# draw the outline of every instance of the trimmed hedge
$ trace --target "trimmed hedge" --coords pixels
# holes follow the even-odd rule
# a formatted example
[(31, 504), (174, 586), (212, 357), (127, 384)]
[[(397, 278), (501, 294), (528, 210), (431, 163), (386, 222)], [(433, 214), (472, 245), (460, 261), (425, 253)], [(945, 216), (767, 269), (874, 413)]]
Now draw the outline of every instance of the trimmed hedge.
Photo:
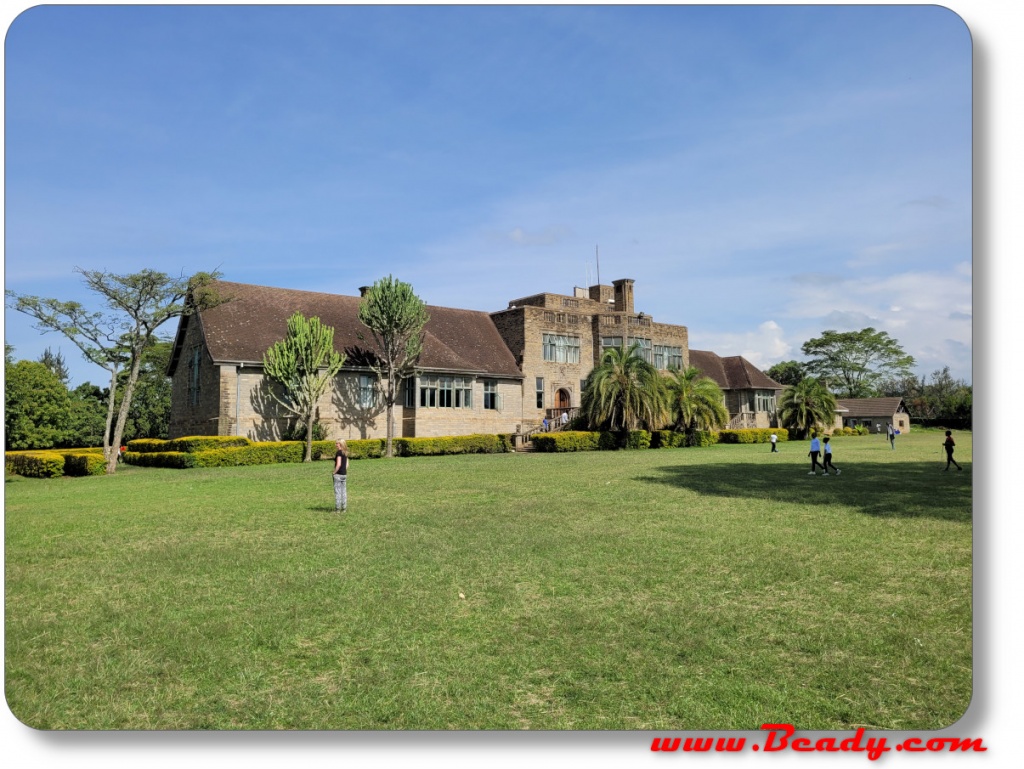
[[(384, 455), (386, 439), (359, 439), (357, 440), (348, 440), (347, 444), (350, 459), (380, 458)], [(326, 440), (322, 441), (314, 441), (312, 447), (312, 459), (317, 460), (334, 460), (336, 449), (336, 440)]]
[(749, 428), (745, 429), (723, 430), (719, 433), (719, 443), (742, 444), (765, 443), (770, 442), (770, 436), (775, 433), (780, 441), (788, 441), (788, 430), (783, 428)]
[(473, 434), (464, 436), (454, 436), (431, 438), (393, 438), (394, 455), (403, 457), (441, 455), (506, 453), (511, 445), (511, 439), (493, 434)]
[(5, 471), (28, 477), (48, 478), (64, 476), (102, 475), (105, 471), (106, 463), (102, 453), (102, 448), (87, 448), (83, 449), (55, 449), (9, 452), (5, 453)]
[(552, 433), (535, 434), (531, 441), (538, 452), (566, 452), (598, 450), (601, 433), (580, 431), (561, 431)]
[(192, 453), (209, 450), (233, 447), (242, 447), (255, 445), (253, 441), (244, 436), (189, 436), (171, 440), (149, 439), (137, 439), (128, 442), (127, 447), (128, 452), (144, 453), (149, 452), (181, 452)]
[(35, 451), (33, 452), (9, 452), (5, 454), (5, 468), (7, 472), (27, 477), (44, 478), (63, 477), (65, 468), (65, 457), (61, 454), (50, 451)]

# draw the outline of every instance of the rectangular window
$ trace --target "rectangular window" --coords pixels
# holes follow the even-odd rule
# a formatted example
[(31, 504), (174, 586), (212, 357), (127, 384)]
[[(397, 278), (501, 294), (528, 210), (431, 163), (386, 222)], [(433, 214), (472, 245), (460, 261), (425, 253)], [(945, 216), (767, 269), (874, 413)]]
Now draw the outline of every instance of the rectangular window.
[(635, 344), (639, 345), (638, 353), (640, 357), (648, 363), (652, 363), (652, 345), (650, 339), (640, 338), (631, 338), (629, 340), (629, 346), (631, 347)]
[(420, 407), (437, 407), (438, 383), (436, 377), (424, 377), (420, 379)]
[(359, 375), (359, 382), (358, 404), (360, 408), (372, 408), (374, 404), (374, 378), (369, 375)]
[(580, 360), (580, 338), (575, 336), (548, 334), (543, 334), (543, 360), (548, 361), (579, 364)]
[(602, 354), (605, 349), (614, 347), (622, 349), (622, 337), (610, 337), (606, 336), (601, 338), (601, 342)]
[(454, 382), (455, 408), (472, 408), (472, 380), (467, 378), (455, 377)]
[(666, 363), (665, 346), (661, 345), (653, 345), (653, 363), (654, 367), (660, 370), (666, 369)]
[(776, 401), (774, 391), (758, 391), (756, 394), (756, 411), (774, 413), (776, 409)]
[(449, 377), (440, 377), (438, 380), (438, 407), (447, 408), (451, 408), (453, 404), (453, 380)]
[(665, 351), (667, 367), (669, 369), (682, 369), (683, 363), (682, 348), (666, 346)]
[(498, 410), (498, 403), (497, 382), (493, 380), (485, 380), (483, 384), (484, 390), (484, 404), (483, 406), (485, 410)]
[(200, 396), (200, 378), (201, 346), (195, 346), (190, 351), (188, 375), (188, 397), (190, 405), (194, 406), (199, 404)]
[(536, 407), (540, 409), (544, 408), (544, 380), (541, 376), (536, 379)]
[(407, 408), (415, 408), (415, 378), (407, 378), (404, 382), (404, 406)]

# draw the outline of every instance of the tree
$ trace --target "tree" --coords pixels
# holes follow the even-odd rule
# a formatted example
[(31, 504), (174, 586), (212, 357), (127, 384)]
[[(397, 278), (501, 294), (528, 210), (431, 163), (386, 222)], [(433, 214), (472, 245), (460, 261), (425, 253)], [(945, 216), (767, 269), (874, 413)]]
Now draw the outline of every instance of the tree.
[(70, 448), (102, 446), (106, 423), (106, 408), (109, 392), (104, 389), (87, 382), (70, 391), (69, 419), (67, 433), (61, 445)]
[[(166, 274), (149, 269), (126, 275), (76, 268), (89, 289), (99, 295), (106, 306), (106, 311), (90, 311), (78, 302), (22, 295), (7, 290), (8, 306), (37, 320), (36, 328), (44, 332), (57, 331), (72, 341), (88, 360), (107, 370), (111, 374), (103, 445), (107, 474), (113, 474), (117, 467), (118, 449), (130, 409), (144, 351), (149, 347), (158, 328), (170, 320), (215, 306), (223, 301), (212, 285), (219, 273), (198, 273), (190, 277), (172, 278)], [(124, 368), (128, 372), (118, 410), (115, 416), (118, 374)]]
[(605, 349), (600, 362), (587, 378), (583, 393), (581, 411), (592, 427), (614, 431), (632, 431), (642, 425), (652, 430), (661, 427), (669, 417), (668, 399), (663, 378), (654, 367), (640, 356), (638, 343), (625, 350), (616, 346)]
[(297, 311), (289, 320), (285, 339), (275, 344), (263, 354), (264, 371), (268, 377), (282, 386), (284, 390), (283, 397), (272, 391), (271, 396), (288, 411), (296, 416), (306, 427), (304, 463), (312, 461), (312, 435), (317, 403), (345, 362), (345, 356), (334, 349), (334, 329), (322, 323), (318, 317), (307, 318)]
[(15, 363), (5, 362), (5, 411), (4, 416), (5, 448), (9, 450), (50, 448), (60, 443), (64, 437), (68, 426), (69, 398), (67, 388), (43, 363), (23, 360)]
[[(143, 353), (138, 379), (124, 428), (122, 439), (123, 443), (139, 438), (167, 439), (170, 420), (172, 382), (166, 373), (174, 343), (168, 340), (155, 340)], [(123, 371), (119, 377), (119, 389), (122, 393), (127, 379), (127, 373)]]
[(686, 435), (686, 445), (695, 444), (695, 431), (700, 430), (711, 430), (728, 423), (728, 411), (724, 404), (724, 396), (717, 383), (705, 376), (696, 368), (692, 366), (684, 370), (672, 370), (667, 386), (669, 406), (676, 430), (683, 430)]
[(829, 387), (842, 397), (855, 398), (874, 396), (876, 383), (886, 377), (890, 378), (910, 375), (914, 360), (912, 356), (906, 354), (898, 342), (887, 334), (869, 327), (860, 331), (850, 332), (824, 331), (821, 337), (808, 340), (802, 347), (802, 352), (810, 358), (807, 363), (808, 372), (826, 381)]
[(805, 365), (795, 360), (779, 362), (763, 372), (763, 373), (774, 381), (786, 386), (795, 385), (805, 378), (807, 374)]
[(59, 350), (55, 355), (48, 346), (38, 361), (44, 365), (67, 387), (70, 377), (65, 361)]
[(797, 384), (787, 388), (780, 397), (778, 405), (778, 414), (780, 422), (784, 427), (795, 430), (801, 438), (811, 429), (826, 427), (834, 423), (837, 403), (834, 395), (819, 380), (809, 377)]
[(423, 345), (423, 329), (429, 318), (425, 303), (415, 294), (411, 285), (395, 279), (390, 275), (375, 282), (362, 298), (359, 308), (359, 319), (370, 331), (375, 343), (372, 359), (367, 363), (377, 375), (386, 407), (386, 457), (393, 457), (394, 411), (401, 382), (413, 373)]

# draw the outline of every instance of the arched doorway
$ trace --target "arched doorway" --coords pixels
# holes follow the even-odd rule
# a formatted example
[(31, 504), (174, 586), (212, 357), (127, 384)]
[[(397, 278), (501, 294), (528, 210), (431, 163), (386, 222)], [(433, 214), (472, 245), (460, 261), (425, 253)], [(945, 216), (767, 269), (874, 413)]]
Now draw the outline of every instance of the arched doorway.
[(564, 388), (558, 390), (556, 394), (556, 408), (560, 412), (567, 410), (571, 407), (571, 394)]

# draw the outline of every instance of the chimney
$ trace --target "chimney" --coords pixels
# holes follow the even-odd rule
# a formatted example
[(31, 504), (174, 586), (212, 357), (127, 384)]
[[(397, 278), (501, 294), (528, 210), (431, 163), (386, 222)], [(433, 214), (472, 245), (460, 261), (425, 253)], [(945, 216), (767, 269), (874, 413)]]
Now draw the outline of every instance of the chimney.
[(613, 281), (614, 291), (614, 308), (616, 312), (623, 312), (632, 314), (634, 311), (633, 287), (634, 283), (634, 279), (621, 279)]
[(363, 286), (359, 288), (360, 296), (361, 298), (366, 296), (371, 287), (372, 286)]

